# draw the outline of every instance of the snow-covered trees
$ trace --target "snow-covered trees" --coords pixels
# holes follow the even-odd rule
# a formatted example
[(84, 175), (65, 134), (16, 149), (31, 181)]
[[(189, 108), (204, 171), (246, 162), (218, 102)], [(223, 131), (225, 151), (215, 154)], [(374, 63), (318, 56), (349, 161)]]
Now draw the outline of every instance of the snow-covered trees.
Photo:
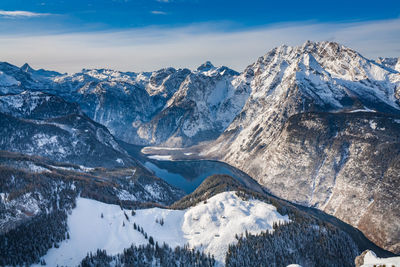
[(157, 223), (159, 223), (162, 227), (164, 224), (164, 219), (163, 218), (159, 219), (157, 217), (156, 222)]
[(153, 266), (174, 267), (178, 266), (197, 267), (210, 267), (215, 265), (215, 261), (213, 257), (205, 254), (198, 251), (192, 250), (185, 246), (172, 249), (166, 244), (160, 246), (156, 243), (155, 245), (139, 246), (140, 247), (132, 246), (124, 251), (124, 252), (115, 256), (110, 256), (104, 251), (98, 250), (95, 255), (88, 254), (81, 263), (81, 267), (108, 266), (124, 267), (131, 266)]
[(354, 266), (354, 258), (359, 254), (358, 249), (353, 241), (348, 234), (338, 229), (325, 224), (318, 225), (306, 223), (293, 222), (283, 225), (274, 225), (274, 233), (264, 232), (258, 235), (247, 234), (238, 238), (238, 243), (235, 245), (230, 245), (226, 258), (226, 266), (266, 266), (276, 267), (285, 266), (295, 263), (305, 266), (315, 267), (322, 266)]
[[(40, 263), (41, 258), (51, 247), (57, 247), (59, 243), (69, 237), (67, 225), (67, 211), (75, 206), (76, 191), (71, 188), (72, 181), (58, 179), (58, 176), (49, 174), (45, 175), (31, 174), (20, 170), (10, 169), (0, 165), (0, 192), (7, 192), (8, 197), (7, 201), (0, 201), (0, 219), (11, 218), (7, 223), (9, 230), (3, 228), (0, 237), (0, 266), (11, 265), (28, 265), (34, 263)], [(11, 220), (17, 212), (14, 208), (16, 206), (7, 206), (11, 202), (15, 202), (18, 207), (23, 207), (20, 212), (28, 214), (19, 220)], [(30, 213), (25, 210), (26, 200), (23, 196), (29, 196), (28, 200), (37, 203), (36, 211)]]
[(48, 249), (59, 246), (57, 244), (66, 238), (67, 226), (66, 220), (67, 216), (65, 211), (55, 211), (49, 214), (42, 214), (37, 216), (28, 222), (19, 226), (3, 235), (0, 235), (0, 266), (11, 265), (11, 266), (20, 265), (24, 265), (30, 263), (40, 263), (40, 257), (46, 253)]

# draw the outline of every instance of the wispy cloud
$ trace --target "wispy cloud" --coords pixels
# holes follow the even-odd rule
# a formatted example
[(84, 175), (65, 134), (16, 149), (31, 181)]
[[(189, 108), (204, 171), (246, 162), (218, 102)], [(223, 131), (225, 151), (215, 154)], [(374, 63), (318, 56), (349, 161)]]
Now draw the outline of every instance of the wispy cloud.
[(215, 65), (226, 65), (240, 71), (271, 49), (282, 44), (299, 45), (309, 39), (316, 41), (329, 40), (339, 42), (361, 52), (365, 57), (374, 58), (381, 56), (400, 56), (400, 19), (349, 23), (314, 23), (316, 22), (281, 24), (258, 28), (235, 31), (224, 31), (222, 26), (217, 27), (213, 24), (201, 24), (178, 28), (163, 28), (151, 27), (121, 31), (73, 33), (53, 35), (12, 35), (0, 35), (0, 49), (2, 53), (0, 61), (8, 61), (14, 64), (21, 65), (26, 62), (32, 63), (34, 67), (51, 69), (72, 72), (78, 71), (82, 68), (92, 68), (105, 67), (114, 69), (136, 71), (147, 71), (169, 66), (194, 68), (209, 58)]
[(151, 14), (160, 15), (166, 15), (167, 13), (163, 11), (155, 10), (154, 10), (150, 12)]
[(33, 17), (37, 17), (50, 15), (51, 14), (45, 13), (38, 13), (26, 11), (10, 11), (0, 10), (0, 16), (3, 17), (14, 18)]

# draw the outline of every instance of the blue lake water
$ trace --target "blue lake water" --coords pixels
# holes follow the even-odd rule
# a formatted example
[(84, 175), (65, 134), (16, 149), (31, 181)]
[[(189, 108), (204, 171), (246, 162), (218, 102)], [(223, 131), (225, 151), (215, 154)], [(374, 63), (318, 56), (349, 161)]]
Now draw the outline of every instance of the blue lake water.
[(145, 167), (152, 171), (157, 176), (174, 186), (181, 189), (188, 194), (192, 192), (208, 177), (215, 174), (227, 174), (249, 186), (258, 187), (258, 184), (253, 181), (248, 175), (229, 165), (221, 162), (204, 160), (184, 161), (171, 161), (149, 160), (144, 163)]

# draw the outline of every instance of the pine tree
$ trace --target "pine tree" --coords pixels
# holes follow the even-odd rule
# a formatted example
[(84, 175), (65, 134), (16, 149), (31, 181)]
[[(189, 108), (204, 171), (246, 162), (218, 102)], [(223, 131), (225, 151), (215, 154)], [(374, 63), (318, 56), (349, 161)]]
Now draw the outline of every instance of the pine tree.
[(149, 239), (149, 243), (152, 245), (154, 245), (154, 241), (152, 236), (150, 236)]

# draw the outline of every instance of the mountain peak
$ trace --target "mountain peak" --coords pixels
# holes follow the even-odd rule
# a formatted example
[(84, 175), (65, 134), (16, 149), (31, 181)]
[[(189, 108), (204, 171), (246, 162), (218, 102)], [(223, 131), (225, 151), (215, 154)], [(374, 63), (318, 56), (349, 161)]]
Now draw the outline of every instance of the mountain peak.
[(375, 62), (366, 58), (353, 49), (336, 42), (328, 41), (316, 42), (308, 41), (298, 46), (290, 46), (282, 45), (271, 50), (246, 69), (246, 74), (250, 77), (255, 73), (261, 73), (265, 71), (269, 72), (272, 68), (283, 72), (287, 65), (293, 68), (300, 63), (308, 59), (313, 61), (308, 63), (319, 63), (313, 65), (320, 69), (319, 65), (333, 77), (345, 80), (357, 81), (361, 80), (370, 79), (382, 80), (386, 72), (381, 67), (377, 66)]
[(24, 63), (26, 64), (22, 65), (20, 69), (25, 72), (30, 73), (34, 71), (34, 70), (28, 63)]
[(336, 42), (332, 41), (314, 41), (308, 40), (304, 42), (300, 47), (304, 48), (303, 49), (307, 48), (324, 47), (329, 46), (334, 47), (338, 47), (336, 48), (342, 47), (342, 45)]
[(312, 40), (308, 40), (304, 42), (302, 46), (304, 48), (317, 45), (319, 43), (315, 42), (311, 41)]
[(207, 61), (201, 65), (196, 69), (199, 71), (208, 71), (215, 68), (213, 64), (209, 61)]

